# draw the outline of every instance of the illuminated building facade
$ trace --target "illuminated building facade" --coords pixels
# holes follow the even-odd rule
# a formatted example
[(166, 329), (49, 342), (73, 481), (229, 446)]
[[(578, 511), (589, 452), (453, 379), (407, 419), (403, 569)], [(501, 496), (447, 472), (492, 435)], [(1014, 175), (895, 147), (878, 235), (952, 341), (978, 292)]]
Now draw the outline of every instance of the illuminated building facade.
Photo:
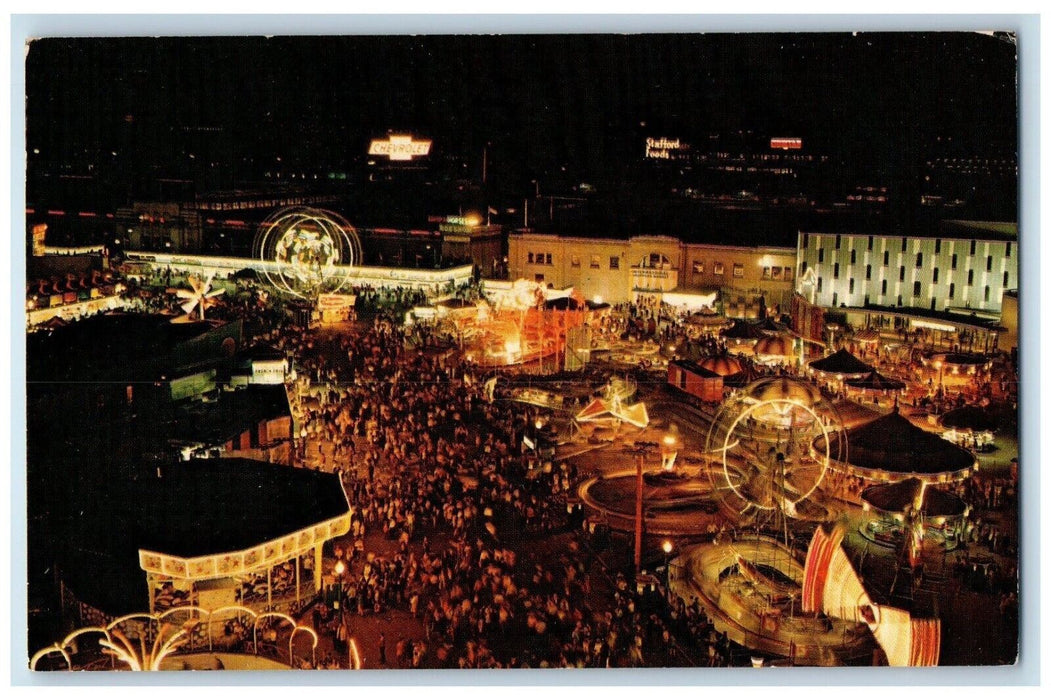
[(580, 290), (586, 298), (618, 303), (634, 300), (636, 296), (719, 289), (725, 299), (750, 298), (762, 295), (767, 306), (780, 305), (785, 309), (793, 288), (796, 259), (793, 249), (776, 247), (751, 247), (705, 244), (689, 244), (668, 236), (642, 236), (625, 239), (601, 239), (526, 233), (509, 235), (508, 267), (511, 279), (524, 278), (557, 288), (573, 287)]
[(845, 233), (800, 232), (797, 243), (799, 267), (797, 273), (803, 294), (820, 306), (856, 308), (870, 306), (899, 307), (995, 317), (1000, 314), (1003, 292), (1018, 287), (1017, 223), (946, 221), (929, 233), (860, 235)]

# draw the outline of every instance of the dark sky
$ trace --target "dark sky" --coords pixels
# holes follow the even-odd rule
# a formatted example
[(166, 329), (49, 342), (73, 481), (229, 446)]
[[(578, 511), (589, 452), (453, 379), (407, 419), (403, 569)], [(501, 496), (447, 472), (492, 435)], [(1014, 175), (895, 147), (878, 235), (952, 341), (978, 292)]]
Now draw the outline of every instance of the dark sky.
[(803, 136), (808, 147), (866, 164), (914, 161), (936, 137), (950, 138), (971, 155), (991, 145), (1012, 147), (1016, 139), (1016, 47), (1008, 41), (974, 33), (858, 34), (591, 35), (464, 37), (362, 37), (95, 39), (46, 39), (34, 43), (26, 60), (28, 145), (51, 163), (84, 154), (135, 153), (159, 163), (186, 152), (187, 127), (221, 127), (209, 148), (222, 159), (282, 160), (322, 166), (361, 157), (368, 139), (392, 129), (425, 134), (445, 153), (474, 154), (488, 141), (493, 159), (524, 175), (565, 165), (591, 176), (640, 154), (643, 137), (664, 135), (698, 141), (709, 134), (751, 130), (760, 135)]

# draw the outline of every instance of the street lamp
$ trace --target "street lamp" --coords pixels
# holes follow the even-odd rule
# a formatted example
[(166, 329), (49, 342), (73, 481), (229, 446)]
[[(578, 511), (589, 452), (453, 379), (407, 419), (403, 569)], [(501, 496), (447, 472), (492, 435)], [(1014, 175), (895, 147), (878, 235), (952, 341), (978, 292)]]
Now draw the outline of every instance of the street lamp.
[(671, 600), (670, 575), (669, 556), (673, 549), (672, 541), (665, 539), (662, 544), (662, 549), (665, 555), (664, 559), (666, 578), (666, 596), (669, 601)]
[(343, 576), (346, 570), (346, 566), (342, 559), (335, 564), (334, 571), (337, 576), (337, 594), (336, 609), (342, 609), (343, 591)]
[(662, 469), (665, 471), (673, 471), (677, 455), (678, 440), (674, 434), (669, 433), (664, 436), (662, 440), (662, 447), (661, 451), (662, 459)]

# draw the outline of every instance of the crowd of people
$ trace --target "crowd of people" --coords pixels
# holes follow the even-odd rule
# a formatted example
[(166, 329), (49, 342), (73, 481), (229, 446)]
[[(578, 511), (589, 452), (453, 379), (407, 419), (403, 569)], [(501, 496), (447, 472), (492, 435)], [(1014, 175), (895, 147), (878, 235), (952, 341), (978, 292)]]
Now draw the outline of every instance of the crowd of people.
[[(652, 650), (674, 648), (703, 665), (731, 664), (731, 643), (718, 633), (699, 605), (639, 594), (622, 577), (611, 580), (612, 597), (599, 604), (592, 590), (596, 569), (583, 534), (574, 535), (573, 513), (566, 508), (566, 495), (580, 478), (573, 463), (542, 459), (524, 438), (533, 435), (537, 410), (492, 399), (484, 390), (486, 377), (479, 368), (415, 328), (402, 326), (392, 308), (419, 302), (417, 293), (357, 290), (360, 299), (375, 307), (371, 316), (343, 333), (324, 335), (308, 330), (302, 318), (275, 315), (272, 305), (250, 294), (227, 299), (228, 310), (259, 330), (255, 336), (296, 360), (290, 394), (297, 423), (305, 428), (297, 439), (299, 465), (340, 474), (352, 507), (351, 533), (336, 542), (333, 558), (346, 564), (333, 594), (303, 614), (334, 641), (335, 655), (321, 657), (317, 665), (340, 664), (352, 630), (359, 621), (397, 611), (416, 617), (424, 632), (417, 638), (382, 639), (375, 655), (383, 666), (402, 668), (604, 667), (650, 665)], [(718, 336), (688, 338), (682, 319), (642, 304), (605, 316), (603, 332), (647, 334), (661, 342), (685, 342), (689, 353), (712, 355), (727, 351)], [(992, 505), (1014, 497), (1006, 483), (965, 482), (966, 498)], [(574, 551), (524, 557), (518, 543), (548, 541), (551, 535), (568, 536)], [(841, 499), (857, 503), (862, 480), (830, 473), (828, 485)], [(388, 545), (370, 548), (366, 535), (381, 533)]]

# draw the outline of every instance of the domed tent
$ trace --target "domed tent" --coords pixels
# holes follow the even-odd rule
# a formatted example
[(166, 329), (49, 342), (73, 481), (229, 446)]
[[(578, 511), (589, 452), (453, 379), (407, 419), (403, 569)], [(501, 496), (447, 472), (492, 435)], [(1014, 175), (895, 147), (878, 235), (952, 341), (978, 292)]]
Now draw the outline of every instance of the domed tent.
[(744, 366), (740, 360), (727, 354), (706, 357), (697, 364), (706, 370), (723, 377), (739, 374), (744, 370)]
[(845, 349), (841, 349), (832, 354), (820, 359), (811, 361), (809, 365), (810, 369), (817, 374), (834, 376), (838, 378), (860, 378), (874, 371), (873, 367), (862, 361)]
[(769, 335), (757, 341), (754, 351), (758, 359), (763, 362), (782, 363), (791, 359), (794, 356), (792, 339), (782, 335)]
[[(837, 461), (830, 464), (835, 469), (872, 481), (890, 483), (913, 477), (929, 484), (960, 481), (970, 476), (979, 466), (973, 454), (915, 425), (896, 410), (891, 413), (851, 429), (833, 434), (830, 438), (834, 453), (847, 455), (846, 461)], [(813, 441), (812, 450), (815, 454), (825, 454), (824, 436)]]

